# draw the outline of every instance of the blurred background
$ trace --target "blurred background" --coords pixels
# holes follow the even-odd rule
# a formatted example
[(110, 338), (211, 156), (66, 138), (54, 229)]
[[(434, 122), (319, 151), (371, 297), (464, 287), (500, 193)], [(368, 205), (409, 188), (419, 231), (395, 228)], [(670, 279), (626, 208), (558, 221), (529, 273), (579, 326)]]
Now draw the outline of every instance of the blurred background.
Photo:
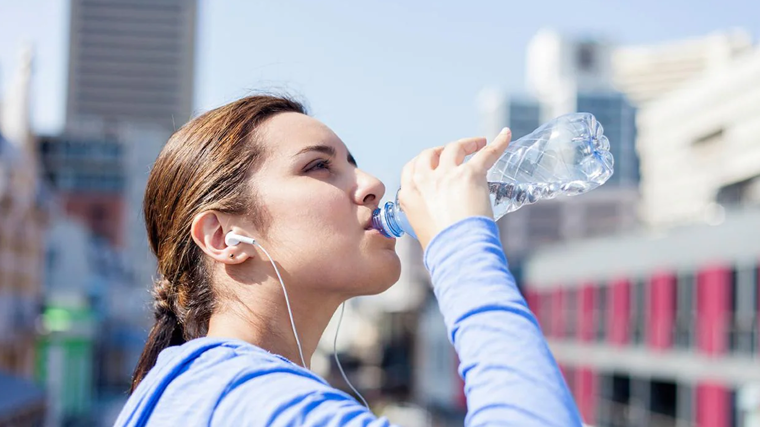
[[(156, 270), (139, 213), (149, 167), (172, 132), (195, 115), (259, 89), (287, 92), (307, 100), (312, 114), (341, 135), (362, 167), (385, 181), (389, 199), (395, 194), (402, 165), (422, 149), (472, 135), (494, 136), (502, 126), (510, 126), (516, 139), (559, 114), (578, 110), (593, 113), (604, 126), (616, 160), (615, 173), (606, 185), (583, 196), (540, 202), (508, 215), (498, 222), (510, 265), (557, 358), (587, 424), (597, 426), (760, 427), (760, 47), (760, 4), (754, 1), (518, 2), (391, 1), (371, 4), (344, 1), (76, 0), (0, 0), (0, 426), (110, 426), (127, 397), (129, 379), (152, 322), (149, 291)], [(408, 426), (462, 426), (466, 405), (456, 359), (430, 288), (419, 244), (404, 237), (397, 246), (405, 268), (398, 284), (384, 294), (350, 301), (336, 347), (349, 376), (379, 413)], [(333, 320), (313, 361), (313, 369), (339, 388), (346, 389), (332, 358)]]

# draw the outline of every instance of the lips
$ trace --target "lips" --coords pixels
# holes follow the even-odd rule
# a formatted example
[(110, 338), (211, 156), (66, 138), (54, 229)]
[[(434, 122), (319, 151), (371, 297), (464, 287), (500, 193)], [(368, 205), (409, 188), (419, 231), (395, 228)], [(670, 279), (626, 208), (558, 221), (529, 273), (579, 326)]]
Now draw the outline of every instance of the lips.
[(364, 221), (364, 230), (368, 230), (375, 229), (373, 225), (373, 212), (374, 212), (376, 208), (372, 208), (374, 209), (370, 210), (370, 214), (366, 221)]

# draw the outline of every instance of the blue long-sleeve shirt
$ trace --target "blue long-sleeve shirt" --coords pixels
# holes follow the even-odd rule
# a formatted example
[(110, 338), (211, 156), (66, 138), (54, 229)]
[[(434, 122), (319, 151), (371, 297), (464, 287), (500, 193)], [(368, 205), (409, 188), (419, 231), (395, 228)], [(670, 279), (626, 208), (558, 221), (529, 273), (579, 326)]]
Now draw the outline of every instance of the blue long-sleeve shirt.
[[(425, 264), (431, 274), (433, 287), (449, 333), (460, 360), (459, 373), (464, 378), (468, 410), (465, 426), (581, 426), (578, 410), (542, 335), (536, 320), (521, 296), (509, 271), (494, 221), (484, 217), (473, 217), (461, 221), (445, 229), (432, 240), (425, 254)], [(320, 377), (282, 357), (240, 340), (212, 338), (199, 338), (161, 352), (157, 362), (129, 399), (116, 422), (116, 426), (265, 426), (391, 426), (387, 419), (376, 416), (347, 394), (332, 387)]]

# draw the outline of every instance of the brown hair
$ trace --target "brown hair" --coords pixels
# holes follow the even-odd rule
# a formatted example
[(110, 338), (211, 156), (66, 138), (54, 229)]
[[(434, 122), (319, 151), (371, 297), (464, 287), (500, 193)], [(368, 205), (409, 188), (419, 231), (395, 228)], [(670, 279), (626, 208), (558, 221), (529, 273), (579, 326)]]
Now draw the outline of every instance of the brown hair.
[(218, 293), (212, 285), (203, 252), (193, 241), (190, 232), (193, 217), (207, 209), (233, 214), (248, 213), (258, 230), (265, 231), (268, 220), (265, 212), (256, 205), (253, 188), (246, 184), (252, 170), (263, 161), (266, 153), (257, 134), (258, 128), (268, 119), (281, 112), (292, 112), (307, 114), (303, 104), (285, 97), (264, 95), (246, 97), (210, 111), (190, 121), (173, 134), (159, 155), (150, 173), (143, 202), (144, 217), (150, 246), (157, 259), (160, 279), (156, 281), (153, 292), (155, 321), (133, 375), (130, 393), (134, 391), (151, 368), (155, 365), (158, 355), (163, 349), (206, 335), (210, 317), (218, 303)]

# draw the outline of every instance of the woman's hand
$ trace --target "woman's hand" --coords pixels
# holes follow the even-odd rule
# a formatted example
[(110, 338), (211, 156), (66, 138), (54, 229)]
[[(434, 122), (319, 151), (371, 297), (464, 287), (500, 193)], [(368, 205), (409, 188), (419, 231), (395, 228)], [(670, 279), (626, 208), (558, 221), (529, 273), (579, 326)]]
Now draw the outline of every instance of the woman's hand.
[[(493, 213), (485, 174), (495, 163), (507, 147), (511, 139), (511, 131), (506, 128), (487, 147), (485, 138), (470, 138), (462, 139), (444, 146), (428, 149), (424, 151), (405, 165), (402, 173), (399, 203), (415, 232), (424, 250), (434, 236), (447, 227), (465, 218), (473, 216), (482, 216), (493, 217)], [(474, 153), (469, 162), (463, 163), (465, 157)]]

